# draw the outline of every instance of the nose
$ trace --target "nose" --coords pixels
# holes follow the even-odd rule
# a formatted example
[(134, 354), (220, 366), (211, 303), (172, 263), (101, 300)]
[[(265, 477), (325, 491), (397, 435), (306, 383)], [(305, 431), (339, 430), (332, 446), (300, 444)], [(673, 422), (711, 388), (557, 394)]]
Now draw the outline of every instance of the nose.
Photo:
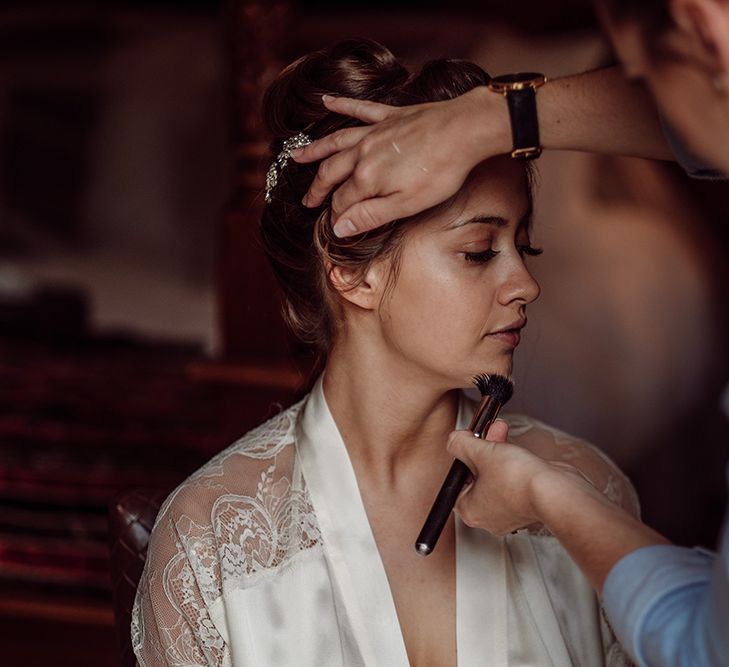
[(540, 286), (526, 267), (521, 257), (517, 255), (504, 278), (499, 293), (499, 302), (503, 305), (508, 305), (516, 302), (520, 305), (526, 306), (536, 300), (540, 294)]

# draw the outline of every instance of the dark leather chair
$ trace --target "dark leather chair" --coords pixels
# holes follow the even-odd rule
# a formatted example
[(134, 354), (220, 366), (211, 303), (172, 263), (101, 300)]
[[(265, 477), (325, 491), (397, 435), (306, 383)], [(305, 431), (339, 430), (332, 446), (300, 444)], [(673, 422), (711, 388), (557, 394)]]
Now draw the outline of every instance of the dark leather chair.
[(132, 650), (130, 632), (132, 607), (146, 557), (150, 534), (161, 505), (168, 493), (158, 489), (140, 489), (129, 490), (111, 504), (109, 516), (110, 559), (113, 601), (116, 628), (120, 645), (122, 667), (135, 667), (136, 660)]

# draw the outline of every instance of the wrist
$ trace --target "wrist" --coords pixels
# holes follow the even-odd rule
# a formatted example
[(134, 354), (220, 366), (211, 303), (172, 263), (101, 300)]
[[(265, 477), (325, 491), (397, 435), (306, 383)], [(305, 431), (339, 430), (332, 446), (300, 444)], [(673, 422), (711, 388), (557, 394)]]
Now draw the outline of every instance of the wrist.
[(538, 523), (545, 523), (545, 510), (549, 507), (550, 499), (553, 493), (552, 487), (555, 482), (553, 474), (548, 468), (537, 472), (530, 478), (527, 490), (527, 497), (531, 514)]
[(529, 499), (532, 512), (538, 521), (550, 528), (554, 517), (560, 518), (568, 514), (570, 509), (598, 496), (603, 501), (602, 495), (590, 483), (574, 474), (567, 473), (564, 469), (554, 467), (546, 462), (544, 467), (532, 476), (529, 487)]
[(476, 119), (470, 139), (468, 149), (474, 150), (474, 165), (486, 159), (508, 153), (512, 150), (512, 142), (511, 125), (507, 101), (504, 96), (491, 91), (485, 86), (478, 86), (464, 95), (468, 97), (470, 103), (468, 111), (470, 117)]
[(571, 102), (570, 97), (572, 93), (570, 79), (548, 80), (540, 90), (537, 108), (537, 115), (540, 131), (541, 142), (544, 148), (553, 150), (568, 149), (572, 148), (571, 134), (574, 130), (573, 126), (574, 120), (568, 117), (567, 108)]

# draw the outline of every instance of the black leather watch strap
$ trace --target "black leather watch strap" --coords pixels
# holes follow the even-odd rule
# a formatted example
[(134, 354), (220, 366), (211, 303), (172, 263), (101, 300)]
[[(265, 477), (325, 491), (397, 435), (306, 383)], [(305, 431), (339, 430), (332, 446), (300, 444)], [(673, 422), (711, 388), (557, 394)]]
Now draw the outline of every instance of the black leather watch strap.
[(523, 159), (534, 159), (541, 154), (535, 90), (531, 86), (516, 90), (509, 90), (506, 95), (511, 122), (513, 145), (512, 157)]

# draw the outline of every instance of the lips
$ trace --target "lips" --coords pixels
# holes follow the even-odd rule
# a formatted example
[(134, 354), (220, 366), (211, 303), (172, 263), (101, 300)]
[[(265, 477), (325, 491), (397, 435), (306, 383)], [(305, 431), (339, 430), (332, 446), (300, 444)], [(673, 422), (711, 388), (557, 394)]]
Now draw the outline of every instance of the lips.
[(522, 319), (498, 329), (486, 335), (488, 338), (499, 341), (509, 347), (514, 348), (520, 343), (521, 335), (521, 331), (526, 325), (526, 319)]

